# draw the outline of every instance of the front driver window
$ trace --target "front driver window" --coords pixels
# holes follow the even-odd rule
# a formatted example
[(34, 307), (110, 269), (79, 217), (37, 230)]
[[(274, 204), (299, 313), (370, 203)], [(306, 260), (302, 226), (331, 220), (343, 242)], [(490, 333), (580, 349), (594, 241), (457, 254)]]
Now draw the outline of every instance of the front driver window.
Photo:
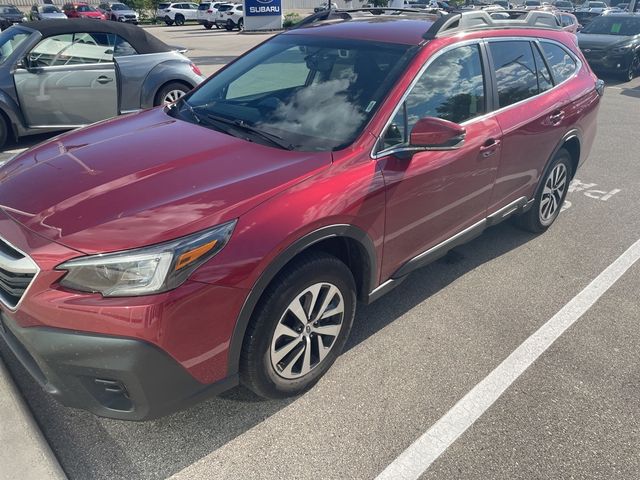
[(411, 91), (402, 107), (398, 112), (385, 133), (382, 150), (399, 145), (408, 144), (409, 133), (418, 120), (425, 117), (436, 117), (458, 123), (463, 122), (485, 113), (485, 91), (481, 58), (478, 44), (455, 48), (437, 57), (427, 68)]

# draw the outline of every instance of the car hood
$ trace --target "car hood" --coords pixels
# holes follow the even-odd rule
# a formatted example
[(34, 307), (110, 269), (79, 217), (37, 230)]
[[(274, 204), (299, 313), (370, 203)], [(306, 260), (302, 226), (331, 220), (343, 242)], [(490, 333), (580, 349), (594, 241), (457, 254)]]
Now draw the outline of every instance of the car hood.
[(71, 248), (88, 254), (129, 249), (174, 239), (236, 218), (270, 197), (329, 166), (332, 158), (330, 152), (302, 152), (288, 151), (250, 142), (167, 116), (162, 107), (100, 123), (53, 139), (24, 152), (0, 169), (0, 208), (32, 231)]
[(589, 48), (603, 48), (613, 46), (619, 43), (623, 44), (628, 42), (634, 37), (630, 36), (626, 36), (602, 34), (597, 34), (579, 33), (577, 36), (580, 49)]

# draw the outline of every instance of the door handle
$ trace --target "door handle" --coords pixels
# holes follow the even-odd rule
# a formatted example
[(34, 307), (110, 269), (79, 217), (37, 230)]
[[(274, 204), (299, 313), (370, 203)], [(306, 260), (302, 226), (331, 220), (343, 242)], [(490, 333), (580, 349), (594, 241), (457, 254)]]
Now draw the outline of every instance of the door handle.
[(113, 78), (111, 78), (107, 76), (101, 76), (97, 78), (97, 82), (101, 84), (105, 84), (109, 83), (113, 81)]
[(557, 125), (557, 124), (561, 123), (564, 118), (565, 114), (565, 112), (561, 110), (557, 110), (559, 111), (554, 111), (549, 117), (549, 119), (553, 125)]
[(501, 143), (501, 141), (497, 139), (490, 138), (480, 147), (480, 151), (483, 158), (488, 158), (496, 153)]

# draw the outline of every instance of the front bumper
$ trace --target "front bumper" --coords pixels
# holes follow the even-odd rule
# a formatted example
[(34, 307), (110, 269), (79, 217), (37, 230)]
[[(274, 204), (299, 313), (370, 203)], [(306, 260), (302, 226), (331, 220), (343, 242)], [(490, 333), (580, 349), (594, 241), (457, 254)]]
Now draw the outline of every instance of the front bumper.
[(589, 52), (582, 51), (589, 64), (592, 69), (597, 72), (604, 72), (617, 73), (626, 71), (632, 58), (632, 55), (627, 53), (621, 54), (608, 54), (605, 52), (593, 50)]
[(50, 394), (66, 406), (84, 409), (103, 417), (127, 420), (147, 420), (166, 415), (237, 385), (238, 379), (236, 375), (208, 385), (199, 382), (171, 357), (158, 348), (144, 341), (126, 338), (90, 334), (43, 327), (22, 328), (3, 312), (0, 316), (0, 336), (34, 379)]

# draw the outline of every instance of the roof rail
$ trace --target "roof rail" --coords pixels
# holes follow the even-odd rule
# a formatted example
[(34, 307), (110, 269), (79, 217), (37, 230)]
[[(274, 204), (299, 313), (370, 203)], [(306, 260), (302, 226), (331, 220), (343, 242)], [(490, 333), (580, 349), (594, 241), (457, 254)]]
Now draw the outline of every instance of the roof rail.
[(441, 15), (431, 10), (425, 9), (397, 8), (385, 7), (374, 7), (370, 8), (346, 9), (328, 9), (313, 14), (305, 18), (290, 29), (295, 29), (307, 26), (321, 21), (340, 20), (351, 20), (355, 18), (369, 17), (376, 15), (401, 15), (405, 14), (418, 15), (422, 18), (438, 19)]
[(422, 37), (429, 40), (442, 36), (457, 34), (464, 31), (475, 30), (509, 28), (535, 28), (552, 29), (556, 30), (561, 29), (557, 19), (553, 13), (533, 10), (526, 13), (518, 12), (514, 12), (515, 18), (508, 18), (504, 19), (492, 17), (488, 11), (478, 10), (480, 11), (467, 11), (444, 16), (435, 22)]

